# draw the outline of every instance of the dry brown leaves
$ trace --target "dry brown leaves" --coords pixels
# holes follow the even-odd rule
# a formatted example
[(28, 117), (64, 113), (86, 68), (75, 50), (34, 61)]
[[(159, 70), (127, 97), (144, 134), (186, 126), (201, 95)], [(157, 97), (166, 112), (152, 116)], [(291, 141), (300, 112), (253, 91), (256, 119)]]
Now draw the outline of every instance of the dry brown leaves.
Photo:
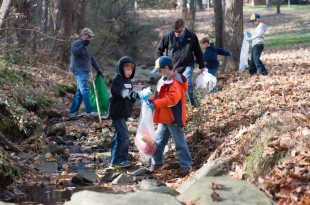
[[(310, 130), (310, 89), (309, 85), (310, 79), (310, 65), (304, 57), (297, 57), (299, 52), (310, 53), (310, 47), (298, 48), (294, 51), (290, 50), (281, 52), (273, 51), (264, 55), (264, 60), (270, 73), (268, 76), (257, 76), (249, 77), (248, 72), (219, 75), (219, 92), (209, 95), (203, 99), (201, 108), (193, 111), (188, 121), (196, 121), (193, 125), (200, 124), (199, 129), (189, 130), (188, 134), (192, 147), (199, 148), (201, 152), (193, 152), (194, 158), (199, 156), (201, 162), (211, 161), (221, 156), (228, 156), (237, 163), (229, 173), (235, 178), (242, 179), (244, 175), (244, 168), (256, 137), (260, 138), (257, 134), (264, 130), (274, 130), (276, 135), (267, 136), (269, 139), (262, 151), (262, 158), (270, 157), (281, 151), (286, 152), (288, 156), (285, 161), (276, 165), (269, 174), (254, 179), (253, 183), (257, 184), (268, 194), (280, 204), (309, 204), (310, 190), (309, 184), (310, 180), (309, 170)], [(201, 154), (210, 152), (208, 146), (216, 144), (216, 150), (211, 155), (201, 156)], [(216, 140), (221, 143), (211, 143), (212, 136), (216, 136)], [(196, 140), (198, 132), (200, 140)]]

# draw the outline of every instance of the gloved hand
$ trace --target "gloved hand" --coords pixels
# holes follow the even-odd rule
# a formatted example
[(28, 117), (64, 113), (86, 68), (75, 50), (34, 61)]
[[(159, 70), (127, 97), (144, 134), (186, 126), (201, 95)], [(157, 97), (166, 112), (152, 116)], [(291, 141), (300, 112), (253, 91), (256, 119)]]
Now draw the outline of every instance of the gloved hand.
[(138, 94), (137, 92), (133, 91), (132, 90), (129, 94), (129, 99), (134, 100), (134, 101), (138, 99), (139, 99)]
[(121, 92), (122, 97), (125, 98), (129, 96), (129, 89), (123, 89)]
[(147, 104), (149, 108), (153, 111), (155, 110), (155, 108), (152, 102), (148, 101), (147, 100)]
[(126, 98), (130, 98), (129, 99), (134, 101), (138, 99), (138, 95), (137, 92), (133, 91), (131, 91), (128, 89), (123, 89), (121, 92), (122, 97), (124, 98), (128, 97)]
[(250, 31), (246, 30), (247, 37), (248, 35), (250, 37), (252, 35)]
[(90, 42), (90, 40), (84, 40), (83, 44), (85, 45), (83, 46), (87, 46)]
[(149, 87), (144, 89), (138, 93), (138, 98), (141, 100), (146, 101), (151, 97), (152, 93)]
[(246, 39), (247, 42), (251, 42), (251, 39), (249, 38)]
[(103, 75), (101, 71), (99, 69), (97, 72), (97, 76), (101, 76), (103, 79)]
[(232, 53), (230, 51), (228, 57), (229, 58), (231, 59), (232, 57)]

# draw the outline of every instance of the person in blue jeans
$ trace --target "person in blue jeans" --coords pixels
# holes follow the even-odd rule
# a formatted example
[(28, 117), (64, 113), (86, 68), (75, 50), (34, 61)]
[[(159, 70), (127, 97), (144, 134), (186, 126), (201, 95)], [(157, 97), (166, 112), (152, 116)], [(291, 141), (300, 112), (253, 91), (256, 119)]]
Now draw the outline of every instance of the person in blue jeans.
[(126, 122), (128, 118), (132, 115), (133, 109), (134, 104), (137, 99), (146, 100), (150, 97), (150, 94), (143, 95), (143, 90), (139, 94), (133, 90), (133, 85), (131, 81), (134, 78), (136, 65), (132, 59), (128, 56), (123, 56), (125, 57), (120, 58), (116, 66), (115, 72), (116, 72), (115, 78), (113, 79), (112, 84), (110, 89), (111, 95), (109, 102), (108, 115), (112, 120), (112, 124), (114, 128), (114, 134), (111, 149), (110, 168), (115, 169), (129, 167), (132, 165), (128, 160), (129, 138), (129, 133), (128, 128)]
[(187, 98), (192, 106), (196, 106), (196, 101), (194, 97), (193, 73), (195, 60), (199, 64), (199, 68), (202, 73), (205, 69), (205, 64), (203, 58), (203, 54), (200, 47), (198, 38), (194, 32), (186, 28), (183, 19), (178, 18), (173, 21), (172, 25), (172, 29), (164, 34), (157, 46), (155, 51), (155, 55), (156, 59), (164, 55), (168, 56), (173, 59), (173, 71), (177, 71), (178, 73), (182, 74), (187, 78), (188, 82), (188, 91), (186, 94)]
[(253, 26), (255, 26), (255, 31), (254, 29), (253, 35), (251, 32), (247, 31), (247, 35), (250, 36), (247, 40), (247, 41), (252, 42), (252, 46), (251, 57), (250, 67), (249, 71), (250, 75), (253, 75), (257, 73), (261, 75), (268, 75), (268, 72), (263, 63), (260, 59), (262, 53), (264, 49), (264, 35), (267, 30), (267, 25), (261, 22), (261, 17), (260, 15), (255, 13), (250, 16), (250, 21), (249, 19), (248, 23), (252, 23)]
[(152, 71), (152, 73), (158, 73), (162, 76), (158, 82), (157, 85), (155, 94), (150, 97), (148, 106), (154, 111), (153, 121), (158, 124), (155, 134), (155, 140), (157, 148), (151, 159), (151, 165), (149, 169), (150, 172), (156, 172), (164, 167), (164, 162), (163, 155), (166, 144), (167, 146), (168, 141), (171, 136), (175, 145), (176, 152), (180, 162), (180, 168), (177, 173), (181, 178), (189, 174), (189, 168), (192, 164), (192, 160), (185, 136), (184, 131), (184, 127), (186, 124), (186, 93), (188, 86), (187, 78), (183, 75), (173, 71), (173, 61), (170, 57), (162, 56), (156, 60), (155, 67)]
[(207, 68), (209, 73), (215, 76), (217, 75), (218, 69), (220, 64), (218, 59), (218, 55), (227, 56), (230, 58), (232, 58), (232, 56), (231, 52), (228, 51), (223, 49), (224, 48), (219, 48), (214, 45), (214, 43), (210, 43), (210, 42), (209, 38), (205, 37), (201, 39), (202, 46), (205, 50), (204, 55), (203, 53), (205, 64), (206, 62), (206, 68)]
[(89, 74), (92, 65), (97, 72), (98, 75), (102, 75), (100, 68), (90, 49), (90, 43), (91, 39), (95, 36), (91, 29), (85, 27), (81, 32), (81, 38), (77, 40), (72, 43), (71, 48), (70, 64), (69, 71), (73, 74), (75, 78), (77, 83), (77, 87), (70, 110), (70, 117), (76, 117), (80, 115), (78, 113), (81, 103), (84, 102), (86, 112), (88, 116), (94, 116), (98, 115), (94, 110), (91, 105), (90, 96), (90, 91), (88, 82)]

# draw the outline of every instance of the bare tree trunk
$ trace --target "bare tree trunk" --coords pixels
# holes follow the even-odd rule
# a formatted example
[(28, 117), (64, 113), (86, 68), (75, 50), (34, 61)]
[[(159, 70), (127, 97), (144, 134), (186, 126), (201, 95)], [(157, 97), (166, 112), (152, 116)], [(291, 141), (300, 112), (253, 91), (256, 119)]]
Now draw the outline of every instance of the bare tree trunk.
[(201, 11), (204, 10), (202, 0), (197, 0), (198, 9)]
[(277, 10), (277, 14), (280, 14), (281, 12), (280, 8), (282, 3), (285, 1), (283, 0), (269, 0), (273, 2), (272, 3), (276, 4)]
[(271, 8), (272, 6), (272, 1), (270, 0), (266, 0), (266, 6), (267, 8)]
[(0, 14), (0, 28), (2, 27), (3, 21), (6, 13), (9, 7), (11, 0), (3, 0), (2, 5), (1, 3)]
[(76, 32), (79, 33), (85, 26), (86, 11), (87, 7), (87, 1), (85, 0), (80, 0), (78, 1), (77, 12), (77, 19)]
[(214, 16), (215, 36), (215, 45), (218, 47), (223, 47), (222, 38), (222, 28), (223, 22), (222, 14), (223, 16), (222, 7), (222, 1), (220, 0), (215, 0), (213, 1), (214, 11)]
[(233, 1), (229, 0), (225, 0), (225, 4), (223, 4), (224, 11), (223, 14), (224, 19), (223, 40), (223, 48), (228, 50), (232, 53), (233, 57), (232, 59), (228, 60), (225, 57), (222, 63), (224, 72), (225, 71), (229, 71), (238, 70), (239, 61), (241, 48), (243, 37), (243, 0), (237, 0)]
[(29, 19), (32, 19), (28, 16), (30, 16), (30, 9), (31, 5), (29, 1), (25, 0), (19, 0), (21, 1), (16, 1), (16, 5), (17, 12), (21, 14), (17, 21), (15, 21), (15, 27), (18, 28), (22, 28), (16, 32), (18, 39), (18, 41), (21, 47), (24, 47), (27, 42), (27, 41), (29, 38), (29, 32), (25, 30), (29, 28)]
[(187, 21), (188, 11), (187, 4), (187, 0), (182, 0), (182, 19), (185, 21)]
[(43, 29), (44, 33), (47, 33), (48, 27), (48, 23), (49, 9), (48, 11), (49, 5), (49, 0), (44, 0), (43, 4), (44, 6), (44, 15), (43, 13), (44, 18)]
[(63, 63), (64, 62), (67, 62), (69, 59), (69, 55), (70, 55), (69, 51), (70, 45), (70, 39), (72, 27), (72, 23), (73, 5), (73, 0), (67, 0), (65, 1), (61, 1), (61, 16), (62, 14), (61, 23), (61, 27), (63, 30), (63, 34), (64, 39), (69, 40), (62, 44), (62, 46), (63, 50), (61, 59)]
[(280, 9), (281, 3), (282, 5), (282, 0), (278, 0), (276, 1), (277, 5), (277, 14), (280, 14), (281, 13)]
[(195, 18), (196, 8), (196, 4), (195, 0), (190, 0), (190, 12), (189, 25), (189, 29), (193, 31), (194, 31), (195, 23)]
[[(33, 28), (36, 30), (41, 27), (39, 26), (42, 25), (40, 21), (41, 18), (42, 20), (42, 16), (40, 16), (41, 10), (43, 5), (42, 4), (42, 0), (32, 0), (32, 3), (30, 7), (31, 10), (30, 11), (31, 16), (28, 17), (30, 18), (29, 20), (32, 28)], [(35, 53), (37, 52), (38, 43), (37, 41), (38, 37), (38, 33), (37, 32), (33, 32), (32, 39), (32, 52)], [(37, 6), (34, 6), (35, 5)]]

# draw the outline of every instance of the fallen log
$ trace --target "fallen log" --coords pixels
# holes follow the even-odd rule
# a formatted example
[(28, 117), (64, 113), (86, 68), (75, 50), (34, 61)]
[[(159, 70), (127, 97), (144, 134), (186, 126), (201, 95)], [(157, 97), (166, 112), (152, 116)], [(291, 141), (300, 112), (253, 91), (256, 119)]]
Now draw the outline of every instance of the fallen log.
[(18, 147), (12, 143), (8, 140), (6, 138), (2, 132), (0, 132), (0, 142), (4, 144), (8, 149), (8, 150), (13, 151), (19, 153), (23, 151)]

